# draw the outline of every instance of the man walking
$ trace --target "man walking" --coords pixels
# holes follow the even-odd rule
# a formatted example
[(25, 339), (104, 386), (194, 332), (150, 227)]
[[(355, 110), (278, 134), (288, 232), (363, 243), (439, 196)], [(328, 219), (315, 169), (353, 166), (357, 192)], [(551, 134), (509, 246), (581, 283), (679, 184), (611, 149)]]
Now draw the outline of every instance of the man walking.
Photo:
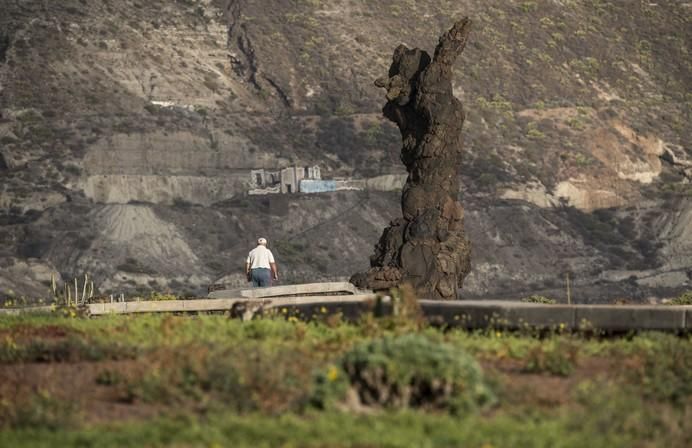
[(278, 273), (275, 261), (272, 252), (266, 246), (268, 241), (264, 238), (259, 238), (257, 242), (258, 246), (254, 249), (250, 251), (246, 261), (246, 274), (249, 281), (252, 281), (253, 287), (267, 287), (271, 286), (271, 279), (278, 280)]

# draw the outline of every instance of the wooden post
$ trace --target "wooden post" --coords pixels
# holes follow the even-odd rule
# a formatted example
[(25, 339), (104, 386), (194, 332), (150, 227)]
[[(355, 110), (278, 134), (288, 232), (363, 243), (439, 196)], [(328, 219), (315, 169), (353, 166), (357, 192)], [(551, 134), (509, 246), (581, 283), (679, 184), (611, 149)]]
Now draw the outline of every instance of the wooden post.
[(85, 305), (87, 296), (86, 297), (88, 282), (88, 276), (85, 272), (84, 279), (84, 283), (82, 293), (82, 299), (81, 301), (83, 305), (84, 303)]
[(57, 299), (58, 294), (57, 293), (57, 287), (55, 275), (54, 273), (51, 273), (51, 290), (55, 300), (56, 299)]
[(570, 282), (569, 273), (566, 273), (566, 281), (567, 297), (567, 301), (571, 306), (571, 301)]

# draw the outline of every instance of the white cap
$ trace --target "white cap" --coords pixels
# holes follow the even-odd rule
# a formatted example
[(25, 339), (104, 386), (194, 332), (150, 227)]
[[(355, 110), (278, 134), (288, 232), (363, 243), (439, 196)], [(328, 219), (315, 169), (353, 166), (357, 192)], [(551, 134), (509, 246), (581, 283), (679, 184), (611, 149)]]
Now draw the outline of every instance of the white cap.
[(257, 241), (257, 243), (261, 245), (265, 245), (267, 244), (267, 240), (264, 238), (259, 238)]

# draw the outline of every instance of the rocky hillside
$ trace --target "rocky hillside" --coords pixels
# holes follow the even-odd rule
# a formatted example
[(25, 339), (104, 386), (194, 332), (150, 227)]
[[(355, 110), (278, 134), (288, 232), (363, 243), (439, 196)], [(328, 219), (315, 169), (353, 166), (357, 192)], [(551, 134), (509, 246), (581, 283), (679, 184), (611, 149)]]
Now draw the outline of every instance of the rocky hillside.
[(439, 34), (464, 14), (476, 24), (469, 45), (455, 71), (455, 91), (467, 110), (462, 199), (474, 252), (473, 270), (462, 294), (468, 297), (514, 297), (540, 291), (563, 297), (565, 275), (569, 273), (577, 300), (596, 301), (625, 296), (639, 301), (692, 287), (692, 59), (690, 55), (692, 3), (680, 0), (653, 3), (625, 0), (403, 0), (379, 2), (368, 0), (104, 0), (0, 1), (0, 299), (16, 295), (45, 296), (51, 271), (67, 278), (87, 272), (94, 275), (102, 293), (154, 289), (199, 294), (215, 279), (241, 284), (240, 266), (255, 237), (261, 234), (271, 239), (288, 282), (346, 277), (364, 267), (383, 226), (400, 213), (395, 193), (343, 192), (320, 195), (246, 196), (250, 169), (320, 164), (324, 177), (364, 177), (401, 172), (398, 131), (380, 116), (384, 98), (372, 81), (386, 73), (393, 49), (400, 43), (432, 50)]

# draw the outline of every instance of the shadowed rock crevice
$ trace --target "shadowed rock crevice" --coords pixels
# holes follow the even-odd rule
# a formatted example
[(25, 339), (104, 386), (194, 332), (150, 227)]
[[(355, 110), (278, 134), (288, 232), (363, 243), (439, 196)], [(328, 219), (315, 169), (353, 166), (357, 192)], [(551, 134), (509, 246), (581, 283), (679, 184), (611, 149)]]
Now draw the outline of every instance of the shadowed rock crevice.
[(10, 39), (9, 35), (2, 32), (0, 32), (0, 64), (7, 62), (7, 53), (9, 49), (10, 45)]
[(351, 279), (356, 285), (373, 289), (386, 289), (404, 282), (412, 283), (421, 297), (440, 299), (457, 299), (457, 293), (470, 269), (470, 245), (465, 236), (463, 224), (464, 207), (457, 201), (462, 148), (461, 131), (465, 116), (461, 102), (452, 93), (452, 66), (465, 47), (470, 29), (470, 20), (464, 17), (442, 36), (432, 58), (423, 49), (410, 49), (403, 45), (395, 49), (388, 77), (378, 79), (374, 84), (386, 89), (387, 102), (383, 110), (384, 115), (398, 126), (402, 136), (401, 159), (409, 174), (403, 190), (401, 203), (403, 217), (392, 222), (384, 231), (371, 258), (371, 268), (368, 272), (356, 275)]
[(231, 55), (230, 60), (231, 65), (235, 73), (240, 77), (248, 82), (257, 89), (262, 90), (257, 79), (258, 67), (258, 63), (255, 51), (247, 29), (245, 24), (241, 22), (242, 10), (242, 6), (240, 1), (231, 1), (228, 5), (226, 11), (227, 18), (229, 22), (228, 35), (228, 42), (230, 46), (236, 45), (240, 51), (240, 55)]
[(288, 109), (292, 107), (290, 95), (287, 88), (282, 87), (281, 82), (263, 72), (260, 66), (260, 59), (257, 54), (253, 40), (252, 34), (248, 29), (248, 24), (243, 22), (243, 9), (246, 5), (241, 0), (229, 1), (226, 7), (226, 16), (229, 23), (228, 34), (228, 43), (231, 48), (235, 46), (239, 50), (239, 54), (230, 54), (230, 65), (237, 76), (243, 79), (263, 95), (275, 95), (283, 106)]

